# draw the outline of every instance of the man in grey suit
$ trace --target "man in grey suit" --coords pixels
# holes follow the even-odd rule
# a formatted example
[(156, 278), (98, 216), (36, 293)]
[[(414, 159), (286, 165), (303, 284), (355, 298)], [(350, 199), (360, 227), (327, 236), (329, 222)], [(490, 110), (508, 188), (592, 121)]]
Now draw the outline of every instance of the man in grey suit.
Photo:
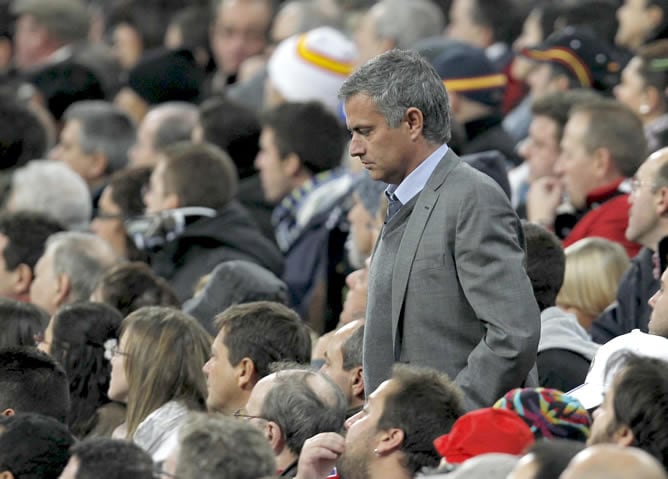
[(447, 146), (450, 135), (450, 113), (448, 97), (441, 79), (430, 64), (416, 53), (394, 50), (376, 57), (357, 70), (341, 87), (340, 96), (344, 101), (348, 127), (352, 134), (350, 154), (359, 158), (372, 177), (390, 184), (386, 192), (390, 203), (388, 217), (371, 260), (364, 344), (365, 383), (370, 392), (390, 376), (393, 363), (400, 362), (432, 367), (449, 374), (465, 393), (466, 406), (470, 409), (489, 406), (509, 390), (523, 385), (535, 363), (540, 329), (539, 311), (524, 266), (524, 244), (521, 226), (506, 196), (493, 180), (462, 162)]

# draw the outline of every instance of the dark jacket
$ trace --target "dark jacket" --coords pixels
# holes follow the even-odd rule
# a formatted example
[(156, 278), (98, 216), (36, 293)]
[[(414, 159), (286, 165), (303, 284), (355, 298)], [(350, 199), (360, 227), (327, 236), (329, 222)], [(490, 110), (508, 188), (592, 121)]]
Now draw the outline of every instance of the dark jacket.
[(503, 129), (501, 117), (492, 115), (469, 122), (464, 125), (466, 133), (466, 140), (461, 148), (460, 155), (467, 155), (492, 150), (496, 150), (502, 153), (510, 165), (516, 166), (522, 163), (522, 159), (518, 155), (515, 150), (515, 143), (508, 133)]
[(181, 302), (192, 296), (194, 288), (200, 278), (209, 273), (221, 262), (232, 260), (247, 260), (258, 264), (278, 275), (282, 274), (283, 264), (282, 257), (275, 244), (263, 236), (249, 214), (238, 202), (233, 201), (214, 218), (202, 218), (186, 227), (185, 232), (158, 251), (150, 255), (150, 262), (155, 272), (167, 280), (174, 288)]
[(653, 251), (644, 247), (631, 261), (630, 266), (621, 278), (617, 295), (617, 301), (603, 312), (593, 323), (591, 331), (592, 339), (599, 344), (603, 344), (617, 336), (628, 333), (635, 329), (639, 329), (644, 332), (648, 332), (648, 325), (651, 309), (647, 302), (652, 295), (660, 288), (660, 281), (654, 275)]

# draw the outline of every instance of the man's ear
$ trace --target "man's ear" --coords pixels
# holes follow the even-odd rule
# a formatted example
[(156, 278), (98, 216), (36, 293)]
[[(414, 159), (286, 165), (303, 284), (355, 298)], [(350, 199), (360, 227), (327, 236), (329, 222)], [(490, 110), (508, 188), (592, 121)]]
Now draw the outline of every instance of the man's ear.
[(613, 435), (613, 441), (618, 445), (625, 447), (630, 447), (634, 444), (635, 440), (632, 430), (626, 425), (620, 425)]
[(265, 431), (265, 435), (275, 455), (280, 454), (283, 450), (285, 446), (285, 442), (283, 433), (279, 425), (272, 421), (267, 421)]
[(295, 153), (291, 153), (281, 160), (282, 169), (284, 174), (289, 177), (294, 177), (298, 176), (302, 168), (302, 164), (299, 156)]
[(235, 368), (237, 372), (237, 380), (239, 388), (243, 390), (248, 390), (250, 391), (257, 381), (257, 373), (255, 365), (253, 361), (249, 357), (244, 357)]
[(364, 381), (363, 368), (360, 366), (353, 368), (351, 373), (352, 387), (352, 395), (359, 398), (364, 399), (365, 384)]
[(405, 113), (405, 118), (408, 125), (409, 130), (411, 138), (414, 141), (421, 137), (422, 135), (424, 124), (424, 117), (422, 111), (417, 108), (413, 107), (409, 107)]
[(102, 178), (105, 174), (107, 169), (108, 163), (108, 158), (104, 153), (100, 152), (96, 152), (91, 155), (91, 164), (89, 168), (89, 178), (91, 179)]
[(658, 188), (656, 192), (656, 204), (657, 212), (659, 216), (665, 216), (668, 212), (668, 187), (664, 186)]
[(12, 273), (14, 274), (14, 294), (18, 296), (23, 295), (28, 293), (33, 279), (33, 272), (31, 267), (24, 263), (20, 263), (15, 269)]
[(6, 408), (1, 414), (3, 416), (12, 416), (16, 414), (14, 409), (10, 408)]
[(611, 174), (611, 172), (615, 167), (610, 150), (605, 147), (600, 147), (595, 150), (593, 154), (594, 168), (595, 175), (599, 178), (604, 178)]
[(54, 306), (56, 308), (66, 303), (66, 301), (71, 291), (71, 282), (70, 277), (63, 273), (57, 275), (56, 279), (57, 287), (55, 296), (53, 300)]
[(180, 200), (177, 194), (173, 193), (171, 193), (166, 195), (164, 200), (163, 203), (164, 209), (175, 209), (181, 207)]
[(379, 457), (393, 452), (400, 449), (405, 437), (404, 431), (398, 428), (393, 428), (380, 432), (380, 441), (374, 451)]
[(0, 479), (14, 479), (14, 478), (13, 474), (9, 471), (5, 470), (5, 471), (0, 472)]

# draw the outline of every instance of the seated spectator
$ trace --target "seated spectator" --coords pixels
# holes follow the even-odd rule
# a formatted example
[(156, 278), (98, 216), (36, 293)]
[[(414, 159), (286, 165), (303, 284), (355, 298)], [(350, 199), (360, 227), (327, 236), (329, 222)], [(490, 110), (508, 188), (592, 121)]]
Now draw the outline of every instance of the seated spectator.
[(356, 184), (353, 194), (353, 204), (348, 213), (347, 218), (350, 225), (350, 230), (346, 243), (347, 259), (351, 266), (356, 269), (363, 268), (366, 260), (371, 254), (382, 225), (379, 212), (383, 205), (384, 191), (387, 185), (382, 182), (373, 180), (365, 171)]
[(105, 241), (89, 233), (71, 232), (62, 232), (51, 235), (47, 241), (44, 253), (40, 258), (35, 268), (35, 278), (31, 284), (30, 293), (31, 302), (46, 310), (52, 316), (60, 306), (84, 301), (88, 301), (95, 286), (105, 270), (114, 265), (118, 260), (111, 248)]
[(143, 216), (144, 206), (142, 192), (149, 180), (151, 173), (151, 169), (147, 167), (138, 167), (123, 170), (112, 175), (101, 195), (96, 213), (91, 225), (91, 230), (109, 243), (118, 257), (127, 259), (131, 261), (143, 261), (147, 260), (146, 254), (139, 249), (131, 237), (132, 220)]
[(52, 418), (36, 414), (19, 414), (11, 417), (0, 417), (0, 476), (9, 479), (52, 479), (57, 477), (61, 474), (69, 459), (69, 449), (75, 443), (75, 439), (69, 432), (66, 426)]
[(556, 299), (556, 303), (562, 310), (574, 314), (583, 328), (589, 332), (594, 320), (614, 301), (621, 277), (628, 268), (629, 261), (621, 245), (605, 239), (592, 237), (583, 239), (569, 246), (565, 250), (566, 264), (563, 284)]
[(585, 449), (585, 445), (581, 442), (572, 441), (564, 439), (553, 439), (548, 441), (540, 441), (531, 446), (517, 463), (513, 470), (507, 477), (507, 479), (558, 479), (569, 463), (579, 452)]
[(235, 415), (250, 421), (263, 432), (269, 443), (276, 458), (277, 474), (286, 477), (299, 477), (298, 460), (306, 441), (320, 433), (338, 433), (344, 425), (346, 404), (341, 392), (331, 380), (320, 373), (308, 370), (294, 370), (286, 369), (265, 377), (257, 383), (250, 395), (245, 409)]
[(268, 77), (265, 85), (264, 104), (266, 108), (272, 108), (285, 102), (319, 102), (331, 112), (336, 113), (339, 107), (338, 90), (353, 70), (353, 63), (357, 56), (357, 50), (353, 42), (338, 30), (325, 26), (315, 29), (303, 34), (295, 35), (281, 42), (271, 56), (268, 63)]
[(109, 361), (105, 356), (105, 345), (109, 341), (117, 340), (120, 327), (123, 317), (118, 311), (106, 305), (97, 303), (79, 303), (65, 306), (57, 311), (51, 319), (39, 349), (48, 354), (62, 365), (68, 377), (71, 402), (68, 420), (70, 431), (78, 438), (89, 436), (103, 436), (110, 437), (114, 430), (125, 420), (125, 409), (121, 404), (111, 403), (107, 395), (111, 367)]
[[(523, 226), (526, 244), (527, 271), (537, 303), (541, 312), (541, 333), (538, 348), (537, 363), (540, 386), (557, 389), (563, 391), (569, 391), (583, 382), (589, 369), (590, 364), (599, 346), (593, 342), (574, 314), (567, 313), (555, 305), (560, 290), (565, 291), (563, 287), (566, 258), (560, 242), (556, 236), (541, 226), (524, 222)], [(590, 270), (582, 272), (586, 278), (591, 276), (594, 286), (607, 280), (601, 271), (592, 266)], [(575, 279), (582, 269), (576, 273), (571, 271), (571, 277)], [(581, 294), (572, 284), (569, 291), (575, 290), (575, 294)]]
[(587, 411), (578, 400), (557, 390), (544, 388), (518, 388), (510, 391), (495, 403), (494, 407), (510, 410), (518, 415), (530, 428), (536, 440), (545, 439), (566, 439), (585, 443), (590, 436), (591, 419)]
[(295, 312), (281, 304), (264, 301), (231, 306), (216, 317), (215, 325), (218, 329), (218, 333), (212, 345), (210, 357), (203, 368), (207, 381), (208, 391), (207, 404), (209, 411), (223, 413), (229, 415), (245, 406), (256, 383), (270, 373), (270, 365), (275, 362), (294, 362), (300, 364), (308, 364), (311, 352), (311, 339), (308, 329)]
[(211, 320), (231, 306), (259, 301), (268, 301), (288, 305), (288, 293), (286, 284), (270, 271), (254, 263), (242, 260), (233, 260), (224, 262), (215, 267), (213, 271), (204, 278), (205, 282), (201, 290), (192, 298), (184, 303), (183, 310), (197, 319), (209, 331), (215, 334), (216, 328)]
[(649, 454), (639, 449), (633, 448), (625, 448), (613, 445), (597, 445), (586, 449), (574, 457), (560, 477), (562, 479), (668, 479), (665, 468), (661, 463)]
[(630, 50), (635, 51), (648, 42), (668, 37), (668, 5), (662, 0), (648, 0), (643, 2), (637, 3), (631, 0), (624, 0), (618, 4), (617, 17), (619, 24), (615, 39), (616, 45)]
[(95, 479), (103, 477), (107, 479), (154, 479), (154, 464), (150, 456), (137, 445), (125, 441), (102, 438), (94, 438), (77, 443), (70, 448), (70, 458), (59, 479)]
[(362, 353), (364, 329), (364, 324), (362, 320), (357, 320), (344, 326), (334, 333), (326, 348), (324, 355), (324, 363), (320, 369), (320, 371), (334, 381), (344, 394), (348, 407), (346, 417), (348, 418), (358, 413), (365, 404), (365, 395), (364, 378), (362, 366)]
[(92, 208), (90, 191), (82, 178), (67, 166), (58, 162), (46, 161), (32, 161), (28, 164), (16, 170), (12, 176), (11, 185), (6, 204), (6, 210), (10, 212), (28, 211), (41, 213), (47, 215), (69, 230), (83, 230), (87, 228), (92, 214)]
[(627, 239), (641, 244), (643, 248), (639, 254), (631, 260), (631, 265), (621, 278), (617, 292), (617, 301), (603, 312), (592, 324), (592, 337), (596, 342), (603, 343), (617, 336), (639, 329), (646, 333), (651, 310), (647, 300), (661, 287), (655, 272), (656, 263), (653, 254), (659, 251), (659, 244), (668, 234), (668, 205), (664, 199), (668, 188), (668, 149), (664, 148), (651, 155), (639, 168), (631, 184), (632, 190), (629, 200), (630, 204), (628, 226), (625, 233)]
[(0, 247), (1, 251), (0, 262), (2, 266), (0, 285), (0, 296), (21, 301), (29, 301), (29, 290), (34, 277), (34, 270), (37, 262), (43, 253), (48, 237), (53, 234), (62, 231), (62, 227), (54, 221), (40, 213), (32, 212), (21, 212), (13, 213), (5, 212), (0, 215)]
[(111, 376), (108, 393), (109, 399), (128, 404), (125, 426), (113, 434), (120, 435), (122, 431), (125, 437), (132, 440), (150, 454), (158, 462), (164, 460), (170, 452), (179, 429), (190, 410), (204, 410), (206, 395), (206, 382), (200, 366), (206, 361), (211, 345), (211, 338), (193, 318), (177, 310), (163, 307), (145, 307), (127, 316), (122, 323), (119, 345), (111, 349)]
[(109, 175), (124, 168), (128, 161), (128, 151), (135, 140), (135, 126), (128, 116), (110, 103), (101, 101), (82, 101), (68, 107), (63, 116), (64, 126), (60, 133), (59, 143), (51, 150), (49, 157), (53, 160), (62, 161), (85, 180), (90, 189), (93, 201), (93, 208), (97, 208), (99, 198)]
[(195, 286), (200, 277), (210, 272), (213, 267), (224, 261), (242, 259), (255, 262), (277, 274), (282, 271), (282, 258), (275, 245), (262, 236), (245, 209), (234, 199), (237, 185), (236, 170), (228, 155), (213, 145), (203, 144), (182, 143), (168, 148), (152, 174), (144, 199), (147, 214), (153, 216), (155, 223), (147, 230), (148, 242), (158, 243), (150, 252), (150, 262), (155, 272), (164, 278), (172, 285), (182, 301), (193, 296)]
[(272, 476), (276, 470), (274, 454), (265, 438), (254, 426), (246, 422), (220, 416), (210, 416), (203, 414), (192, 414), (179, 432), (179, 446), (162, 467), (179, 479), (217, 479), (221, 478), (248, 479), (255, 479)]
[(345, 142), (343, 130), (337, 118), (318, 103), (285, 103), (268, 112), (262, 119), (263, 128), (260, 140), (260, 151), (254, 164), (259, 171), (265, 199), (276, 206), (272, 216), (277, 243), (285, 258), (285, 269), (282, 278), (289, 287), (291, 303), (302, 317), (318, 331), (324, 329), (322, 321), (333, 317), (335, 323), (340, 311), (340, 298), (337, 305), (330, 301), (324, 306), (324, 298), (334, 297), (327, 294), (330, 286), (338, 285), (337, 292), (338, 298), (343, 281), (335, 266), (343, 259), (345, 236), (341, 231), (346, 208), (344, 204), (353, 186), (353, 178), (340, 168)]
[(465, 134), (457, 153), (463, 155), (493, 150), (501, 151), (509, 165), (517, 165), (522, 161), (515, 152), (514, 142), (502, 126), (501, 107), (507, 84), (507, 77), (495, 67), (487, 57), (483, 49), (463, 43), (457, 43), (448, 48), (434, 60), (433, 65), (443, 81), (448, 94), (453, 117), (464, 128)]
[(152, 107), (138, 125), (136, 142), (129, 152), (130, 165), (137, 167), (155, 167), (159, 160), (162, 150), (171, 145), (190, 140), (198, 119), (198, 110), (196, 106), (189, 103), (177, 101), (171, 101)]
[[(555, 227), (554, 232), (564, 240), (564, 246), (568, 246), (583, 238), (595, 236), (602, 237), (622, 244), (631, 258), (639, 251), (639, 245), (626, 239), (624, 234), (628, 224), (628, 194), (623, 187), (624, 179), (633, 177), (645, 157), (646, 143), (640, 119), (626, 107), (613, 100), (602, 100), (577, 106), (571, 110), (561, 143), (562, 152), (555, 166), (555, 171), (559, 178), (547, 177), (533, 183), (528, 194), (528, 220)], [(563, 192), (567, 195), (569, 205), (575, 209), (575, 213), (557, 215), (557, 210), (562, 200)]]
[[(668, 463), (668, 437), (665, 433), (668, 419), (668, 405), (665, 400), (668, 395), (668, 363), (664, 360), (646, 356), (650, 354), (666, 357), (665, 353), (643, 351), (644, 357), (629, 353), (611, 357), (605, 366), (606, 376), (605, 398), (593, 415), (594, 419), (588, 445), (605, 444), (616, 444), (621, 446), (639, 448), (654, 456), (665, 468)], [(633, 347), (645, 348), (650, 344), (646, 341)], [(588, 385), (593, 386), (592, 380), (588, 377)], [(664, 338), (649, 336), (658, 340)]]
[(70, 405), (69, 386), (66, 374), (62, 367), (54, 360), (44, 353), (28, 348), (7, 348), (0, 350), (0, 416), (7, 416), (19, 413), (35, 413), (52, 417), (63, 423), (67, 422)]
[[(319, 434), (306, 441), (299, 462), (299, 477), (315, 477), (308, 474), (317, 470), (323, 478), (336, 463), (342, 477), (354, 478), (359, 471), (367, 471), (368, 479), (377, 479), (400, 475), (411, 478), (424, 467), (435, 467), (440, 462), (440, 457), (432, 442), (440, 435), (450, 431), (456, 420), (464, 413), (462, 393), (446, 376), (433, 370), (402, 365), (396, 365), (390, 378), (369, 395), (365, 409), (346, 421), (347, 433), (345, 439), (337, 433)], [(520, 421), (521, 426), (527, 425)], [(527, 427), (526, 432), (531, 437)]]
[(171, 101), (183, 101), (195, 103), (199, 100), (204, 75), (197, 65), (191, 53), (186, 50), (164, 50), (160, 49), (148, 52), (142, 56), (138, 63), (129, 70), (127, 80), (127, 85), (121, 89), (114, 99), (115, 104), (131, 116), (136, 124), (140, 124), (152, 106)]
[(180, 304), (176, 294), (166, 281), (155, 274), (146, 263), (133, 262), (119, 264), (107, 270), (100, 279), (91, 295), (91, 300), (107, 304), (120, 312), (124, 317), (145, 306), (163, 306), (179, 308)]
[(229, 154), (237, 169), (239, 180), (237, 196), (242, 205), (246, 207), (251, 215), (256, 221), (265, 235), (274, 241), (274, 235), (271, 219), (272, 206), (268, 203), (263, 194), (260, 181), (260, 177), (254, 166), (254, 162), (259, 150), (260, 125), (255, 113), (243, 106), (224, 97), (213, 97), (202, 103), (200, 107), (198, 125), (193, 131), (192, 139), (194, 143), (208, 142), (214, 144)]
[(35, 347), (37, 338), (42, 336), (49, 320), (48, 314), (40, 308), (32, 304), (6, 298), (0, 298), (0, 348), (15, 347)]
[(621, 83), (616, 86), (614, 92), (616, 98), (637, 113), (642, 120), (648, 146), (648, 153), (652, 153), (668, 145), (668, 104), (666, 100), (665, 93), (668, 83), (666, 72), (668, 68), (664, 61), (668, 56), (668, 40), (662, 40), (642, 46), (624, 69), (621, 79)]
[(339, 324), (346, 324), (365, 317), (367, 303), (368, 281), (368, 272), (369, 268), (367, 259), (363, 267), (348, 274), (345, 281), (348, 289), (346, 293), (345, 298), (339, 320)]
[(534, 436), (529, 427), (515, 412), (502, 409), (482, 408), (466, 413), (457, 419), (448, 433), (437, 437), (434, 441), (434, 446), (442, 458), (449, 464), (459, 464), (463, 463), (471, 458), (489, 453), (503, 453), (519, 455), (534, 442)]

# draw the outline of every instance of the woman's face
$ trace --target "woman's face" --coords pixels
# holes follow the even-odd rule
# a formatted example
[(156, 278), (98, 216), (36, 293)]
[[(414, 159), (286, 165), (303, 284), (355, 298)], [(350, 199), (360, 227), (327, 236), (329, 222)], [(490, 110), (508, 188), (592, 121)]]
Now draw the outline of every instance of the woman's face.
[(129, 389), (125, 368), (125, 364), (127, 355), (126, 349), (127, 345), (127, 331), (121, 338), (117, 350), (113, 352), (111, 363), (112, 368), (108, 395), (111, 400), (126, 403)]
[(641, 115), (649, 113), (653, 106), (649, 104), (649, 99), (645, 90), (645, 84), (641, 74), (642, 60), (638, 57), (634, 57), (623, 70), (620, 83), (614, 88), (614, 94), (618, 101), (623, 103), (635, 112)]

